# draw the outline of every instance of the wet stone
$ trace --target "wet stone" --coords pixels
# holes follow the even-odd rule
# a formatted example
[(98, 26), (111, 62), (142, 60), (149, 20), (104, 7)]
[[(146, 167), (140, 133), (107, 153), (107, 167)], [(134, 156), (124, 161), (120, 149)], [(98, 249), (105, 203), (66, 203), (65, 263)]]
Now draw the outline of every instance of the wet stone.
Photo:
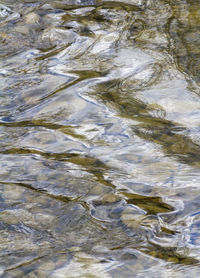
[(105, 194), (104, 196), (103, 194), (102, 203), (103, 204), (108, 204), (115, 203), (119, 201), (120, 201), (120, 197), (114, 194)]
[(42, 35), (41, 36), (41, 41), (48, 41), (53, 45), (65, 45), (70, 44), (76, 39), (77, 35), (73, 31), (69, 30), (62, 29), (60, 28), (50, 27), (44, 30)]
[(124, 224), (129, 228), (136, 229), (140, 227), (140, 223), (142, 222), (144, 216), (142, 215), (136, 215), (124, 212), (123, 214), (122, 212), (121, 218), (120, 218), (123, 224)]
[(5, 18), (6, 17), (12, 13), (12, 11), (9, 7), (3, 6), (5, 5), (0, 4), (0, 18)]
[(29, 13), (24, 16), (24, 20), (26, 24), (38, 24), (40, 19), (39, 15), (33, 12), (31, 13)]

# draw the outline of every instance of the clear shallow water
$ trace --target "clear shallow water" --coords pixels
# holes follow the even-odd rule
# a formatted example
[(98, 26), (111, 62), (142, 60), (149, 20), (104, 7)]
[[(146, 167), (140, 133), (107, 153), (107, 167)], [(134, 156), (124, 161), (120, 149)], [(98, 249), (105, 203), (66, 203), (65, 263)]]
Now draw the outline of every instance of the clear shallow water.
[(200, 217), (199, 187), (200, 183), (200, 134), (199, 63), (200, 53), (199, 42), (200, 6), (198, 1), (144, 1), (140, 0), (114, 1), (11, 1), (1, 1), (0, 14), (0, 136), (0, 192), (0, 277), (109, 277), (198, 277), (200, 273), (199, 263), (200, 259)]

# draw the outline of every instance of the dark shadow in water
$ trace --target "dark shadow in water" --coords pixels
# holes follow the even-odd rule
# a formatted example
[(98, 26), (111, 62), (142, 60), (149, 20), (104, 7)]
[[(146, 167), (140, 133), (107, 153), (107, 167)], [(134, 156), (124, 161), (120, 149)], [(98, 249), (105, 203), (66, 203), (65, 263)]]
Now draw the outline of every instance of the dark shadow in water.
[(164, 203), (161, 197), (146, 196), (135, 194), (123, 192), (120, 192), (125, 196), (125, 200), (126, 198), (128, 204), (132, 204), (137, 206), (146, 211), (147, 213), (152, 215), (160, 213), (165, 213), (173, 211), (174, 209), (172, 206), (166, 203)]
[[(172, 156), (184, 163), (199, 167), (200, 167), (200, 146), (192, 141), (189, 137), (179, 133), (187, 130), (187, 129), (175, 122), (171, 121), (165, 119), (164, 116), (160, 117), (153, 116), (151, 115), (152, 111), (158, 114), (157, 108), (153, 109), (141, 100), (135, 97), (132, 92), (122, 92), (119, 87), (120, 81), (116, 79), (115, 81), (109, 82), (104, 83), (96, 87), (96, 92), (94, 96), (107, 105), (112, 107), (118, 113), (120, 117), (131, 119), (139, 123), (136, 125), (132, 125), (132, 130), (135, 134), (141, 138), (159, 145), (162, 146), (162, 149), (166, 155)], [(163, 111), (159, 111), (161, 115)]]
[(110, 180), (105, 180), (104, 175), (110, 168), (105, 163), (98, 159), (94, 157), (92, 157), (88, 155), (82, 155), (75, 153), (52, 153), (44, 152), (33, 149), (12, 148), (7, 150), (0, 152), (2, 154), (10, 154), (15, 155), (17, 154), (21, 155), (32, 154), (36, 154), (48, 159), (57, 161), (68, 162), (72, 163), (76, 165), (81, 166), (81, 170), (84, 171), (84, 169), (89, 173), (93, 174), (97, 181), (98, 182), (112, 188), (116, 188), (115, 187)]
[(141, 249), (140, 251), (144, 252), (144, 253), (159, 259), (161, 259), (167, 262), (172, 263), (184, 265), (196, 265), (200, 263), (199, 260), (196, 259), (186, 255), (180, 255), (177, 251), (177, 247), (164, 247), (154, 244), (153, 245), (151, 241), (151, 246), (146, 249)]
[(182, 3), (172, 6), (173, 11), (174, 11), (173, 15), (170, 19), (167, 27), (170, 37), (173, 41), (173, 45), (171, 45), (170, 50), (179, 67), (179, 71), (187, 73), (191, 77), (198, 83), (200, 82), (200, 66), (199, 62), (200, 56), (200, 22), (199, 18), (200, 2), (198, 1), (190, 1), (186, 0)]
[(44, 194), (50, 198), (52, 198), (59, 201), (65, 202), (74, 201), (78, 201), (74, 198), (72, 198), (62, 195), (58, 195), (50, 193), (49, 193), (47, 189), (37, 188), (36, 188), (33, 186), (32, 185), (20, 182), (10, 183), (8, 182), (0, 181), (0, 183), (6, 185), (6, 184), (11, 185), (11, 184), (17, 186), (23, 187), (28, 189), (31, 190), (32, 190), (39, 193)]

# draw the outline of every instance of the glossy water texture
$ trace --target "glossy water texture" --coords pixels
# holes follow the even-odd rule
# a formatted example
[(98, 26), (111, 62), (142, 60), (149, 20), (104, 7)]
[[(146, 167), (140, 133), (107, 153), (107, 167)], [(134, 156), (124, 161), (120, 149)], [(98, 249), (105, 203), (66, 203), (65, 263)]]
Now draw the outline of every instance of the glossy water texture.
[(3, 0), (0, 6), (0, 210), (0, 278), (20, 277), (57, 278), (124, 278), (129, 277), (146, 278), (165, 278), (200, 277), (200, 61), (200, 1), (184, 0), (59, 0), (55, 1)]

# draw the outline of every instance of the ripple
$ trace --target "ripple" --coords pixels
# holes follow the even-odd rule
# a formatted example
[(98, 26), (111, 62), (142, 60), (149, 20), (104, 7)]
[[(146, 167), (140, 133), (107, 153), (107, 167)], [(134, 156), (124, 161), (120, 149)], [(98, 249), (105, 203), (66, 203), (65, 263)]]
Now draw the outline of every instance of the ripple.
[(199, 75), (199, 3), (161, 1), (126, 0), (120, 1), (94, 0), (46, 1), (9, 1), (0, 6), (0, 111), (0, 258), (0, 275), (5, 278), (14, 277), (90, 277), (133, 277), (133, 272), (136, 277), (199, 277), (199, 181)]

